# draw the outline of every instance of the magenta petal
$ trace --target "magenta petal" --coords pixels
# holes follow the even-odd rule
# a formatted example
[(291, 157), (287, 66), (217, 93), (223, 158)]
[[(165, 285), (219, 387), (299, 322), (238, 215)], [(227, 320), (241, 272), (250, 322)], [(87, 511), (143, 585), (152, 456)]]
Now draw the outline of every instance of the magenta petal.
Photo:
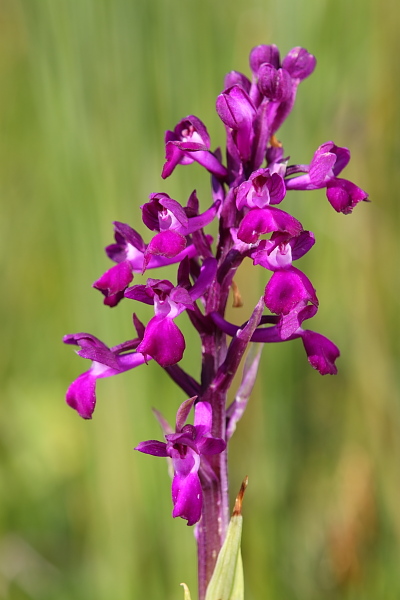
[[(206, 128), (202, 121), (193, 115), (190, 115), (177, 124), (173, 132), (169, 131), (166, 134), (166, 162), (163, 168), (162, 177), (167, 178), (173, 171), (178, 164), (189, 164), (196, 160), (203, 161), (197, 157), (191, 155), (192, 153), (205, 154), (210, 145), (210, 139)], [(223, 169), (222, 165), (218, 165), (211, 159), (212, 164), (211, 173), (215, 169), (219, 172)]]
[(210, 151), (190, 151), (190, 157), (196, 161), (202, 166), (206, 169), (212, 174), (219, 178), (223, 179), (227, 177), (228, 173), (227, 169), (223, 166), (218, 158)]
[(315, 237), (313, 233), (309, 231), (303, 231), (299, 236), (291, 241), (292, 249), (292, 259), (297, 260), (307, 253), (312, 247), (315, 243)]
[(205, 435), (211, 433), (212, 419), (212, 409), (210, 403), (201, 401), (196, 404), (195, 409), (194, 424), (197, 430), (199, 427), (198, 434), (201, 435)]
[(103, 274), (98, 280), (93, 283), (93, 287), (102, 292), (105, 297), (104, 303), (110, 306), (115, 306), (123, 297), (123, 292), (132, 280), (133, 276), (131, 266), (128, 261), (123, 261), (112, 267)]
[(172, 142), (167, 142), (166, 147), (166, 161), (163, 167), (161, 178), (165, 179), (171, 175), (175, 168), (181, 161), (184, 156), (185, 156), (183, 152)]
[(282, 63), (282, 67), (288, 71), (292, 78), (302, 80), (309, 76), (314, 71), (316, 64), (316, 58), (305, 49), (301, 47), (294, 47), (285, 57)]
[(148, 286), (141, 284), (137, 284), (139, 285), (134, 285), (126, 290), (124, 293), (124, 297), (134, 300), (142, 302), (146, 304), (153, 305), (154, 303), (154, 293), (152, 289)]
[(235, 132), (234, 137), (236, 145), (242, 160), (248, 160), (251, 153), (251, 146), (253, 135), (253, 124), (256, 114), (256, 109), (249, 96), (242, 87), (235, 85), (217, 97), (216, 110), (224, 124)]
[(361, 201), (366, 201), (368, 197), (368, 194), (350, 181), (343, 179), (337, 178), (328, 183), (326, 193), (329, 202), (336, 211), (345, 214), (350, 214), (355, 206)]
[(315, 156), (310, 166), (309, 172), (309, 176), (312, 183), (318, 186), (323, 184), (327, 176), (331, 173), (334, 166), (336, 162), (336, 155), (333, 153), (328, 151), (326, 152)]
[(200, 454), (205, 455), (211, 455), (218, 454), (224, 451), (226, 447), (226, 442), (220, 438), (204, 437), (197, 443), (198, 451), (199, 449)]
[(77, 411), (80, 416), (85, 419), (91, 419), (96, 403), (96, 393), (95, 395), (96, 377), (89, 371), (81, 374), (76, 380), (72, 382), (67, 391), (66, 396), (66, 401), (69, 406)]
[(224, 89), (230, 88), (234, 85), (238, 85), (244, 89), (248, 93), (250, 92), (251, 84), (250, 80), (246, 76), (240, 72), (236, 71), (231, 71), (224, 77)]
[(287, 70), (283, 69), (276, 69), (270, 64), (266, 63), (261, 65), (258, 72), (258, 86), (261, 93), (272, 102), (282, 102), (290, 98), (292, 91), (292, 80)]
[(282, 340), (286, 340), (296, 332), (300, 327), (303, 321), (312, 317), (316, 314), (318, 307), (314, 305), (306, 305), (305, 301), (302, 301), (298, 303), (299, 304), (286, 315), (282, 315), (279, 324), (280, 333)]
[(250, 68), (256, 76), (260, 67), (264, 63), (268, 63), (272, 65), (278, 70), (280, 63), (280, 57), (279, 50), (276, 45), (258, 45), (251, 50), (249, 58)]
[(301, 223), (289, 214), (281, 210), (274, 207), (268, 207), (263, 209), (256, 208), (249, 211), (240, 224), (237, 236), (240, 240), (249, 244), (257, 242), (260, 236), (264, 234), (276, 231), (288, 232), (292, 236), (298, 235), (303, 229)]
[(174, 134), (177, 140), (181, 142), (189, 141), (202, 144), (208, 149), (210, 145), (210, 138), (206, 127), (200, 119), (193, 115), (189, 115), (178, 123), (174, 129)]
[(340, 352), (336, 345), (324, 336), (313, 331), (305, 330), (302, 334), (302, 339), (308, 358), (308, 360), (312, 367), (317, 370), (323, 375), (328, 374), (337, 374), (337, 368), (335, 364), (336, 359), (340, 356)]
[(134, 449), (147, 454), (160, 457), (168, 457), (167, 447), (166, 443), (154, 440), (150, 440), (139, 443)]
[(117, 355), (112, 350), (108, 349), (102, 351), (101, 349), (97, 352), (90, 352), (90, 348), (85, 348), (82, 343), (83, 350), (78, 353), (87, 358), (94, 355), (98, 357), (99, 361), (93, 360), (91, 368), (87, 371), (81, 374), (76, 380), (72, 382), (67, 391), (66, 400), (69, 406), (77, 411), (80, 416), (86, 419), (91, 419), (96, 403), (95, 387), (97, 379), (113, 376), (136, 367), (144, 363), (144, 357), (141, 353), (133, 352)]
[(180, 231), (183, 235), (188, 235), (204, 227), (213, 221), (217, 213), (220, 206), (220, 202), (218, 201), (211, 205), (211, 207), (201, 214), (188, 219), (188, 224), (185, 229), (181, 228)]
[[(165, 437), (167, 441), (167, 450), (169, 454), (173, 459), (174, 470), (180, 474), (187, 474), (194, 469), (198, 471), (199, 459), (199, 453), (197, 444), (194, 438), (194, 429), (193, 425), (187, 424), (182, 432), (167, 434)], [(181, 449), (185, 447), (185, 454), (182, 458)]]
[(146, 250), (144, 264), (147, 265), (152, 255), (165, 256), (163, 257), (172, 258), (176, 256), (186, 248), (186, 240), (184, 236), (172, 230), (168, 230), (166, 231), (162, 231), (152, 238)]
[(174, 365), (181, 360), (185, 349), (185, 342), (184, 337), (180, 330), (170, 318), (161, 316), (155, 316), (149, 322), (146, 327), (144, 337), (137, 350), (143, 354), (150, 356), (163, 367)]
[(344, 147), (340, 147), (336, 145), (333, 141), (328, 141), (323, 144), (318, 148), (314, 154), (313, 158), (310, 165), (310, 175), (315, 167), (322, 157), (329, 154), (334, 156), (335, 158), (334, 164), (332, 166), (332, 171), (334, 176), (336, 176), (346, 167), (350, 160), (350, 152), (348, 148)]
[(189, 526), (193, 525), (200, 520), (202, 507), (202, 491), (200, 481), (197, 472), (193, 473), (190, 473), (186, 476), (175, 474), (172, 485), (172, 498), (174, 505), (172, 516), (175, 518), (180, 517), (188, 521), (187, 525)]
[(273, 313), (286, 315), (292, 311), (301, 301), (310, 302), (317, 305), (318, 301), (313, 287), (309, 279), (300, 271), (292, 267), (286, 270), (276, 271), (272, 276), (265, 289), (264, 301), (267, 307)]
[(114, 370), (119, 370), (118, 360), (114, 352), (109, 348), (100, 340), (91, 334), (85, 333), (81, 333), (64, 335), (63, 343), (80, 346), (80, 350), (76, 353), (82, 357), (107, 366)]
[(189, 291), (190, 296), (192, 300), (196, 300), (202, 296), (209, 288), (212, 284), (217, 272), (217, 262), (215, 258), (211, 257), (206, 259), (205, 259), (201, 268), (199, 277), (193, 286)]
[(270, 204), (278, 204), (282, 201), (285, 196), (286, 192), (286, 187), (282, 176), (277, 173), (272, 173), (270, 181), (268, 187), (269, 187), (270, 197)]
[(186, 227), (188, 223), (188, 218), (183, 208), (180, 203), (175, 200), (164, 193), (156, 193), (150, 195), (150, 199), (153, 200), (158, 201), (159, 205), (171, 213), (177, 221), (179, 223), (184, 227)]

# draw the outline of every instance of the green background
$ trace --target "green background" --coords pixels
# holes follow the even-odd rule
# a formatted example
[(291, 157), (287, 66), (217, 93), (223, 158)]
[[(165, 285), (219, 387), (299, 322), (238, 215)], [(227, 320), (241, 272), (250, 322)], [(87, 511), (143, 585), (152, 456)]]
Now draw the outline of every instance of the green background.
[[(87, 365), (61, 342), (62, 334), (88, 330), (111, 346), (132, 336), (130, 302), (108, 310), (90, 284), (111, 265), (102, 248), (112, 241), (112, 220), (126, 221), (143, 232), (138, 208), (151, 192), (164, 191), (183, 203), (196, 186), (204, 209), (210, 202), (207, 175), (196, 165), (177, 169), (170, 181), (159, 178), (164, 158), (163, 134), (183, 117), (194, 113), (206, 123), (215, 146), (224, 144), (224, 129), (213, 109), (226, 72), (234, 68), (248, 74), (248, 52), (257, 43), (276, 43), (283, 53), (300, 44), (318, 57), (317, 71), (300, 86), (296, 107), (279, 135), (294, 163), (308, 163), (316, 147), (329, 139), (351, 148), (352, 160), (344, 175), (369, 191), (372, 203), (359, 205), (350, 217), (334, 213), (321, 191), (293, 194), (285, 204), (317, 237), (317, 245), (301, 265), (317, 289), (321, 307), (312, 327), (332, 338), (342, 348), (338, 377), (322, 377), (308, 366), (300, 342), (265, 348), (258, 386), (230, 448), (232, 498), (245, 474), (250, 481), (244, 504), (244, 555), (246, 600), (388, 600), (400, 598), (400, 472), (398, 227), (399, 223), (399, 8), (395, 0), (0, 0), (0, 80), (1, 316), (2, 330), (0, 448), (0, 598), (6, 600), (173, 600), (183, 597), (180, 581), (196, 591), (195, 548), (191, 530), (180, 520), (171, 520), (170, 485), (164, 462), (133, 452), (137, 442), (161, 435), (150, 408), (159, 408), (171, 421), (183, 396), (155, 364), (98, 383), (98, 405), (92, 422), (83, 421), (64, 404), (65, 388)], [(243, 321), (265, 286), (265, 274), (247, 265), (237, 278), (246, 306), (230, 318)], [(187, 369), (197, 375), (198, 345), (194, 338), (184, 358)], [(150, 313), (138, 307), (141, 318)]]

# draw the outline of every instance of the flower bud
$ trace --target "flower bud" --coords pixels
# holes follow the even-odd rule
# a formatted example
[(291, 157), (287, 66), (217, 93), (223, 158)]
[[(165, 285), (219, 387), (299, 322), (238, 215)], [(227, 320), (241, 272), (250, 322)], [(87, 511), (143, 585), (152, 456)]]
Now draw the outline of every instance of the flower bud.
[(292, 78), (302, 80), (309, 76), (314, 71), (316, 64), (316, 58), (305, 49), (301, 47), (295, 47), (287, 54), (282, 63), (282, 67), (288, 71)]
[(261, 93), (270, 100), (276, 102), (281, 102), (289, 99), (292, 91), (292, 79), (288, 72), (284, 69), (275, 69), (271, 64), (265, 63), (260, 66), (258, 73), (258, 87)]
[(277, 69), (280, 67), (280, 56), (279, 51), (276, 45), (260, 45), (253, 48), (250, 53), (249, 59), (250, 67), (254, 75), (256, 75), (262, 63), (269, 63)]

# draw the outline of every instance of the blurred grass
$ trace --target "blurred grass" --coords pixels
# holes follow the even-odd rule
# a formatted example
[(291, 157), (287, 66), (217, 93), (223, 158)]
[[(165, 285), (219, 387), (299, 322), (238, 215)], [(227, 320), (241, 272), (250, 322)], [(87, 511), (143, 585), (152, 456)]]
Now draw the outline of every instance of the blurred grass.
[[(64, 332), (90, 331), (111, 345), (129, 337), (131, 305), (108, 311), (90, 285), (109, 265), (102, 248), (112, 240), (112, 220), (128, 222), (140, 229), (138, 208), (152, 191), (166, 191), (183, 203), (195, 186), (205, 207), (209, 203), (207, 178), (196, 166), (178, 169), (170, 181), (162, 182), (163, 132), (187, 114), (196, 114), (207, 123), (214, 145), (224, 144), (223, 129), (214, 111), (215, 96), (220, 92), (224, 74), (232, 68), (246, 72), (249, 48), (258, 43), (277, 43), (283, 52), (302, 44), (318, 57), (317, 71), (300, 87), (297, 106), (280, 135), (294, 162), (308, 162), (317, 146), (329, 139), (351, 148), (353, 157), (345, 175), (369, 191), (373, 204), (359, 206), (350, 218), (334, 214), (321, 192), (295, 195), (290, 206), (305, 225), (315, 232), (318, 244), (302, 265), (318, 290), (321, 306), (313, 327), (335, 339), (342, 351), (337, 378), (322, 378), (308, 367), (301, 347), (295, 343), (265, 349), (257, 391), (233, 441), (230, 458), (233, 493), (246, 473), (251, 480), (245, 503), (244, 557), (248, 600), (396, 599), (400, 596), (399, 435), (399, 279), (398, 275), (399, 179), (399, 7), (393, 0), (335, 1), (273, 0), (224, 1), (198, 0), (0, 0), (0, 162), (2, 286), (2, 418), (0, 422), (0, 599), (179, 599), (182, 579), (196, 589), (195, 552), (191, 530), (170, 518), (169, 483), (164, 463), (134, 454), (134, 444), (159, 434), (149, 407), (156, 406), (172, 420), (180, 395), (155, 365), (99, 383), (95, 419), (83, 423), (63, 402), (66, 386), (84, 367), (60, 341)], [(262, 290), (263, 281), (248, 268), (241, 271), (239, 282), (247, 300), (243, 316)], [(186, 358), (188, 367), (197, 360), (195, 347)]]

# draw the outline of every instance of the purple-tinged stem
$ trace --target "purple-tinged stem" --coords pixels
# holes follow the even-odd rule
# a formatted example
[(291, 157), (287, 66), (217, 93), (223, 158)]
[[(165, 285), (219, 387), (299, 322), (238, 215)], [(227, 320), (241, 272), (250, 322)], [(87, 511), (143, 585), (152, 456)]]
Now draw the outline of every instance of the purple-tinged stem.
[[(198, 576), (199, 600), (204, 600), (207, 587), (212, 575), (218, 555), (225, 537), (229, 520), (229, 506), (227, 460), (227, 450), (220, 454), (210, 457), (209, 464), (212, 471), (213, 477), (202, 479), (203, 499), (203, 506), (202, 517), (197, 528), (198, 562)], [(202, 399), (213, 402), (213, 428), (224, 440), (225, 436), (225, 409), (226, 399), (225, 394), (212, 398), (212, 394), (207, 394)], [(221, 410), (215, 410), (218, 405)]]

